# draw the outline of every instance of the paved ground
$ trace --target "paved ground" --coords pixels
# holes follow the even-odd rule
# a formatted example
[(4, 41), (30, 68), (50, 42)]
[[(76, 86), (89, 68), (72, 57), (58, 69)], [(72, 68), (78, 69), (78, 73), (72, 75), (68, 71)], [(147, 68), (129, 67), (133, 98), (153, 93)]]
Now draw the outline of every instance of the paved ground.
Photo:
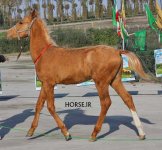
[[(25, 136), (33, 118), (35, 103), (36, 103), (39, 92), (35, 90), (34, 77), (35, 73), (33, 64), (28, 57), (22, 57), (19, 62), (16, 62), (16, 57), (12, 57), (9, 62), (0, 65), (2, 77), (3, 94), (0, 97), (0, 135), (4, 137), (0, 142), (0, 150), (29, 150), (43, 150), (58, 149), (56, 150), (71, 149), (80, 150), (85, 149), (102, 150), (106, 149), (113, 150), (123, 149), (128, 150), (141, 150), (145, 149), (150, 150), (160, 150), (162, 146), (162, 118), (161, 120), (162, 112), (162, 84), (144, 83), (138, 83), (134, 86), (128, 83), (125, 83), (126, 88), (133, 94), (134, 101), (138, 110), (139, 115), (143, 124), (147, 137), (146, 141), (139, 141), (136, 134), (136, 130), (129, 111), (117, 94), (110, 88), (110, 92), (112, 101), (112, 105), (104, 122), (102, 130), (98, 136), (99, 140), (93, 143), (87, 141), (92, 131), (98, 116), (100, 110), (100, 106), (95, 87), (93, 86), (76, 87), (76, 85), (68, 85), (70, 86), (59, 85), (57, 90), (55, 90), (56, 98), (56, 107), (59, 115), (64, 121), (73, 137), (72, 141), (66, 142), (60, 132), (56, 127), (56, 123), (55, 123), (45, 107), (42, 111), (39, 124), (33, 139), (30, 139)], [(91, 107), (68, 107), (64, 105), (68, 102), (91, 102)]]

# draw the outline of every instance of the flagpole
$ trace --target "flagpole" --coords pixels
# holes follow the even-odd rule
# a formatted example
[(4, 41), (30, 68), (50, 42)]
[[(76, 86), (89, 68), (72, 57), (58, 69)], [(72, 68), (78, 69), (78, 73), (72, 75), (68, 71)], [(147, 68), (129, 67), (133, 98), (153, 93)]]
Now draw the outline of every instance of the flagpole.
[(124, 51), (125, 49), (124, 39), (124, 37), (123, 40), (122, 45)]

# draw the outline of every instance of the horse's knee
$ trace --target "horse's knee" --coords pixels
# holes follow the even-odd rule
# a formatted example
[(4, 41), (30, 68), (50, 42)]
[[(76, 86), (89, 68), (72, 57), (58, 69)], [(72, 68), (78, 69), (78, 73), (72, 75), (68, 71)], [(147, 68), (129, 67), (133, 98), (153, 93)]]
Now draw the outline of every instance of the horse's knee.
[(105, 100), (101, 102), (101, 106), (102, 110), (106, 113), (108, 109), (111, 105), (112, 101), (111, 103), (111, 100)]
[(50, 105), (48, 105), (47, 108), (51, 115), (52, 114), (53, 116), (54, 111), (54, 107)]
[(111, 106), (112, 102), (111, 100), (106, 100), (106, 107), (109, 108)]

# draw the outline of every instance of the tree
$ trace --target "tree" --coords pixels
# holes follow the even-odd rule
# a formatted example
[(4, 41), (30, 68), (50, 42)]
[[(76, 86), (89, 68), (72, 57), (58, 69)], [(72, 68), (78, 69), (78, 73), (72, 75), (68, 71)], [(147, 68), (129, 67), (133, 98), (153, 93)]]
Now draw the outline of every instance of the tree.
[(140, 2), (140, 8), (139, 6), (140, 10), (140, 14), (143, 14), (143, 0), (139, 0)]
[(57, 17), (60, 18), (61, 22), (63, 21), (63, 15), (64, 17), (63, 8), (63, 0), (57, 0)]
[(53, 11), (55, 8), (55, 6), (50, 2), (52, 1), (48, 0), (48, 19), (50, 22), (53, 21), (53, 17), (54, 19), (53, 15)]
[(40, 14), (40, 0), (36, 0), (37, 4), (37, 10)]
[(149, 3), (150, 10), (154, 13), (155, 13), (155, 0), (150, 0)]
[(3, 14), (1, 8), (0, 11), (0, 25), (3, 25), (4, 23), (4, 19)]
[(100, 9), (99, 6), (100, 8), (99, 1), (100, 0), (95, 0), (95, 17), (98, 18), (100, 17), (99, 10)]
[(139, 11), (139, 4), (138, 0), (134, 0), (134, 15), (138, 15)]
[(132, 6), (130, 2), (130, 0), (126, 1), (128, 0), (125, 0), (124, 3), (125, 8), (125, 12), (127, 16), (131, 16), (133, 11), (132, 10)]
[(76, 11), (77, 3), (76, 5), (75, 0), (72, 0), (72, 19), (74, 22), (77, 18), (77, 14)]
[(107, 13), (108, 17), (112, 17), (112, 10), (113, 2), (109, 0), (107, 0)]
[(68, 10), (69, 12), (70, 5), (68, 3), (66, 4), (65, 5), (66, 16), (67, 20), (69, 16)]
[(2, 0), (0, 1), (1, 5), (3, 5), (5, 9), (4, 8), (5, 12), (3, 13), (7, 14), (4, 16), (6, 16), (6, 20), (7, 20), (9, 25), (11, 26), (12, 24), (13, 19), (12, 18), (12, 12), (13, 8), (19, 5), (21, 5), (22, 1), (23, 0)]
[(38, 11), (39, 9), (39, 5), (36, 3), (35, 2), (32, 6), (32, 8), (33, 8)]
[(89, 0), (89, 4), (91, 7), (90, 8), (90, 12), (91, 16), (94, 16), (94, 0)]
[(82, 8), (82, 16), (83, 20), (86, 20), (88, 17), (88, 11), (87, 4), (87, 0), (82, 0), (82, 4), (81, 2)]
[(43, 12), (45, 21), (46, 20), (47, 20), (46, 10), (47, 6), (46, 0), (41, 1), (44, 2), (42, 4), (42, 8), (44, 9)]
[(95, 17), (97, 18), (101, 18), (103, 15), (103, 9), (102, 0), (95, 0)]

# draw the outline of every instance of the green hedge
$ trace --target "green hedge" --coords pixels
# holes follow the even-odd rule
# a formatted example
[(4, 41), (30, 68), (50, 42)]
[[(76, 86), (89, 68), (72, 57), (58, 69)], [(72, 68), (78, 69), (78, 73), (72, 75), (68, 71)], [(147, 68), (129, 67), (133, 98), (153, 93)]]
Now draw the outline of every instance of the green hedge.
[(66, 47), (78, 47), (92, 45), (104, 44), (109, 45), (117, 45), (117, 44), (119, 40), (116, 33), (116, 30), (112, 29), (89, 29), (85, 32), (82, 31), (84, 30), (70, 29), (57, 29), (59, 30), (54, 30), (51, 34), (51, 35), (55, 40), (58, 45)]
[(65, 47), (80, 47), (84, 46), (91, 45), (91, 42), (86, 35), (82, 30), (64, 29), (65, 30), (60, 29), (56, 30), (55, 30), (51, 33), (51, 37), (55, 40), (58, 45)]
[(25, 52), (29, 50), (29, 39), (21, 39), (21, 41), (18, 41), (18, 39), (10, 40), (9, 41), (6, 37), (6, 33), (5, 32), (1, 32), (3, 33), (0, 33), (0, 54), (13, 53), (19, 52), (20, 48), (20, 45), (24, 46), (23, 47), (23, 52)]

